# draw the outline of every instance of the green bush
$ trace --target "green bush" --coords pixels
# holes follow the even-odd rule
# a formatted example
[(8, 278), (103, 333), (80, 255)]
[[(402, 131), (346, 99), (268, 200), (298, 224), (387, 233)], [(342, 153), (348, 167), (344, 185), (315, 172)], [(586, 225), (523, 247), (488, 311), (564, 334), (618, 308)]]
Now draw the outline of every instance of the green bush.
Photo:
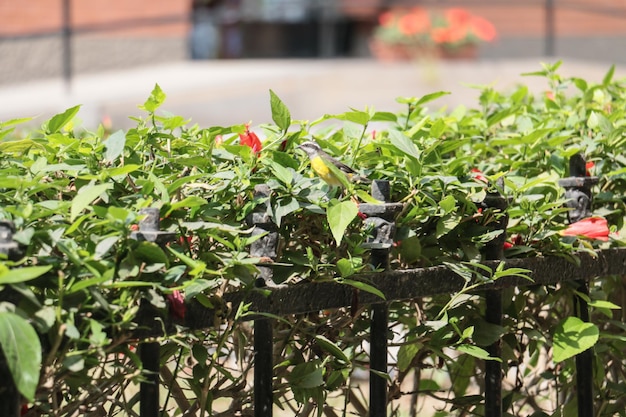
[[(166, 97), (157, 85), (142, 107), (146, 114), (129, 131), (85, 130), (74, 125), (78, 105), (50, 119), (37, 132), (19, 128), (24, 119), (0, 123), (0, 219), (12, 220), (23, 255), (19, 260), (0, 260), (0, 341), (19, 389), (35, 415), (63, 416), (91, 412), (95, 415), (137, 415), (137, 384), (144, 378), (134, 347), (138, 345), (136, 316), (143, 300), (165, 314), (179, 293), (208, 307), (227, 310), (220, 298), (227, 292), (252, 288), (262, 259), (250, 257), (249, 246), (257, 237), (245, 219), (255, 210), (265, 210), (278, 228), (281, 243), (273, 267), (276, 284), (333, 280), (374, 292), (374, 288), (347, 278), (373, 269), (362, 245), (368, 234), (358, 210), (358, 202), (370, 202), (368, 184), (347, 182), (345, 189), (329, 186), (311, 173), (309, 162), (296, 146), (311, 139), (366, 177), (391, 181), (392, 201), (402, 203), (391, 263), (393, 269), (447, 265), (462, 274), (482, 260), (481, 249), (499, 233), (492, 229), (503, 213), (480, 205), (489, 191), (510, 196), (507, 257), (564, 256), (575, 261), (575, 252), (623, 246), (626, 159), (624, 155), (626, 91), (624, 82), (613, 80), (613, 68), (599, 84), (558, 75), (556, 63), (530, 75), (545, 77), (550, 90), (536, 97), (524, 85), (507, 94), (484, 86), (477, 107), (433, 111), (426, 106), (446, 92), (397, 99), (406, 109), (398, 114), (368, 109), (324, 116), (312, 122), (292, 120), (286, 105), (270, 91), (273, 124), (260, 125), (251, 133), (247, 125), (201, 128), (182, 117), (159, 111)], [(512, 415), (540, 413), (571, 416), (573, 376), (573, 350), (553, 362), (553, 337), (582, 324), (571, 320), (570, 297), (577, 289), (566, 285), (511, 290), (506, 292), (504, 327), (486, 324), (481, 296), (469, 291), (481, 282), (468, 281), (467, 292), (389, 305), (397, 363), (389, 378), (394, 399), (399, 398), (409, 375), (416, 375), (413, 390), (447, 403), (446, 410), (463, 409), (481, 415), (479, 358), (485, 358), (485, 347), (500, 337), (503, 341), (503, 367), (514, 383), (505, 386), (504, 401)], [(275, 403), (300, 415), (363, 408), (356, 371), (367, 367), (368, 318), (364, 307), (353, 311), (339, 310), (279, 319), (275, 332)], [(249, 377), (252, 362), (251, 333), (244, 308), (212, 328), (196, 332), (179, 325), (162, 339), (162, 381), (167, 390), (163, 405), (172, 416), (193, 408), (203, 415), (229, 415), (252, 407)], [(600, 415), (624, 414), (624, 325), (621, 312), (622, 277), (594, 280), (591, 287), (596, 358), (596, 402)], [(611, 233), (608, 241), (560, 235), (568, 223), (560, 179), (568, 176), (568, 158), (582, 152), (598, 177), (592, 215), (607, 218)], [(159, 208), (161, 229), (177, 234), (167, 245), (131, 239), (146, 207)], [(255, 198), (254, 186), (268, 185), (269, 198)], [(399, 404), (392, 400), (391, 407), (400, 415)]]

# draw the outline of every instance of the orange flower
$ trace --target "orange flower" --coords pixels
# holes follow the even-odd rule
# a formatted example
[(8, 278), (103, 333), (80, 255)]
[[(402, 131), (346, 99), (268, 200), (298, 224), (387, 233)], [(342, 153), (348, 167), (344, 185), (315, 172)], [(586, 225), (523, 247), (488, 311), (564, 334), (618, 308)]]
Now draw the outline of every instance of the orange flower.
[(470, 25), (475, 36), (484, 41), (490, 42), (495, 40), (497, 36), (497, 32), (494, 25), (489, 21), (482, 17), (478, 16), (473, 16), (471, 19)]
[(571, 224), (559, 233), (563, 236), (575, 236), (604, 241), (609, 241), (609, 230), (607, 220), (601, 217), (590, 217)]
[(464, 25), (468, 24), (472, 16), (467, 10), (460, 8), (450, 8), (445, 11), (445, 16), (452, 26), (457, 25)]
[(244, 133), (239, 135), (240, 137), (240, 141), (241, 145), (249, 146), (256, 155), (262, 150), (262, 144), (260, 140), (257, 135), (253, 132), (249, 130), (249, 124), (246, 124), (246, 129)]
[(379, 20), (379, 24), (382, 26), (388, 27), (393, 25), (394, 21), (394, 15), (392, 12), (388, 11), (381, 14), (378, 19)]
[(438, 28), (433, 29), (432, 36), (433, 40), (437, 43), (441, 44), (448, 43), (450, 44), (459, 42), (465, 39), (468, 34), (467, 27), (465, 26), (450, 26), (452, 27)]
[(427, 12), (421, 9), (414, 9), (412, 12), (401, 17), (398, 22), (398, 28), (403, 34), (408, 36), (426, 32), (430, 26), (430, 20)]

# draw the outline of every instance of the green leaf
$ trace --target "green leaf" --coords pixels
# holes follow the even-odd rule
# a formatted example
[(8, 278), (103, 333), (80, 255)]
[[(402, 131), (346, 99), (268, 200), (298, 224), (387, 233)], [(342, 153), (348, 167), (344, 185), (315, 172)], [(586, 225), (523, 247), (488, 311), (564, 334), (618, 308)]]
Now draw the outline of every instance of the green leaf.
[(141, 108), (149, 112), (149, 113), (153, 113), (161, 106), (164, 101), (166, 97), (165, 93), (163, 92), (158, 84), (156, 84), (152, 91), (149, 97)]
[(103, 258), (111, 249), (120, 238), (120, 236), (109, 236), (101, 240), (96, 246), (94, 254), (94, 259), (98, 260)]
[(411, 365), (413, 360), (423, 346), (420, 342), (414, 342), (416, 343), (404, 344), (399, 348), (398, 354), (398, 359), (397, 361), (399, 370), (402, 372), (406, 371)]
[(444, 214), (447, 214), (453, 211), (456, 207), (456, 200), (452, 195), (448, 195), (443, 199), (439, 202), (439, 207), (443, 210)]
[(47, 128), (47, 133), (50, 134), (57, 133), (71, 121), (79, 111), (81, 106), (77, 105), (66, 110), (62, 113), (58, 114), (54, 116), (48, 121)]
[(189, 275), (193, 277), (200, 275), (206, 272), (207, 267), (205, 262), (199, 260), (195, 260), (175, 250), (170, 247), (167, 247), (168, 250), (182, 261), (186, 265), (190, 268)]
[(133, 254), (140, 260), (149, 264), (165, 264), (167, 265), (169, 261), (165, 253), (158, 244), (153, 242), (141, 241), (137, 243), (137, 247), (134, 249)]
[(293, 175), (291, 170), (281, 165), (273, 160), (269, 160), (269, 167), (276, 178), (284, 184), (289, 186), (293, 180)]
[(127, 164), (127, 165), (111, 168), (101, 171), (110, 177), (124, 176), (132, 172), (139, 170), (142, 166), (135, 164)]
[(492, 360), (501, 362), (503, 361), (499, 358), (489, 356), (489, 353), (485, 350), (477, 346), (465, 344), (461, 344), (456, 347), (459, 352), (465, 353), (471, 356), (479, 359), (488, 360)]
[(336, 264), (339, 271), (341, 277), (345, 278), (350, 276), (354, 274), (355, 272), (354, 266), (350, 259), (344, 258), (342, 258), (338, 260)]
[(616, 309), (621, 309), (621, 307), (609, 301), (605, 300), (590, 300), (588, 303), (589, 306), (595, 308)]
[(553, 337), (553, 361), (557, 363), (561, 362), (578, 354), (594, 346), (599, 338), (599, 331), (598, 327), (591, 323), (584, 322), (578, 318), (574, 317), (569, 317), (560, 322), (554, 330)]
[(434, 100), (442, 96), (450, 94), (450, 92), (444, 91), (440, 91), (428, 94), (427, 94), (418, 99), (419, 98), (413, 97), (400, 97), (396, 99), (397, 102), (403, 104), (412, 104), (417, 107), (426, 103)]
[(395, 130), (389, 130), (389, 139), (392, 145), (405, 154), (410, 157), (418, 161), (420, 157), (420, 152), (417, 147), (406, 135), (399, 131)]
[(208, 204), (207, 199), (197, 196), (189, 196), (178, 202), (173, 203), (167, 212), (166, 211), (165, 217), (169, 216), (172, 212), (181, 208), (193, 208), (202, 206)]
[(327, 210), (327, 217), (328, 223), (334, 238), (338, 245), (340, 245), (344, 234), (347, 228), (357, 215), (358, 213), (358, 207), (353, 201), (345, 201), (344, 202), (340, 202), (330, 205)]
[(343, 114), (344, 120), (354, 123), (361, 126), (364, 126), (368, 124), (371, 118), (370, 114), (368, 112), (356, 110), (352, 110)]
[(15, 385), (20, 393), (29, 401), (33, 401), (38, 383), (42, 357), (40, 341), (36, 332), (30, 324), (24, 319), (14, 313), (6, 312), (0, 312), (0, 344)]
[(123, 152), (126, 140), (125, 134), (123, 130), (118, 130), (112, 134), (104, 141), (105, 149), (105, 160), (111, 162), (120, 156)]
[(613, 78), (615, 70), (615, 65), (614, 63), (604, 77), (602, 82), (605, 87), (609, 85), (611, 82)]
[(291, 123), (291, 117), (290, 113), (288, 109), (278, 96), (270, 89), (270, 103), (272, 115), (272, 119), (276, 124), (282, 131), (286, 131), (289, 127)]
[(275, 222), (277, 226), (281, 226), (282, 218), (285, 216), (299, 209), (300, 205), (296, 199), (290, 196), (278, 200), (276, 204), (272, 206), (272, 215)]
[(306, 388), (314, 388), (323, 385), (323, 376), (322, 369), (317, 362), (313, 361), (311, 362), (301, 363), (295, 366), (287, 378), (290, 384), (293, 386), (301, 389)]
[(101, 184), (88, 187), (88, 186), (83, 187), (79, 189), (76, 196), (73, 200), (71, 206), (71, 211), (70, 220), (74, 221), (78, 215), (92, 203), (96, 199), (102, 194), (108, 190), (113, 188), (113, 184), (109, 183)]
[(375, 295), (385, 301), (385, 295), (379, 290), (373, 286), (364, 282), (360, 281), (353, 280), (341, 278), (336, 280), (337, 282), (354, 287), (355, 288)]
[(25, 282), (37, 278), (46, 273), (52, 269), (52, 265), (47, 266), (39, 266), (25, 267), (5, 270), (4, 273), (0, 274), (0, 285), (20, 283), (21, 282)]
[(330, 354), (337, 359), (346, 363), (350, 363), (350, 361), (344, 352), (335, 344), (324, 336), (322, 335), (316, 335), (315, 338), (318, 345), (324, 350)]

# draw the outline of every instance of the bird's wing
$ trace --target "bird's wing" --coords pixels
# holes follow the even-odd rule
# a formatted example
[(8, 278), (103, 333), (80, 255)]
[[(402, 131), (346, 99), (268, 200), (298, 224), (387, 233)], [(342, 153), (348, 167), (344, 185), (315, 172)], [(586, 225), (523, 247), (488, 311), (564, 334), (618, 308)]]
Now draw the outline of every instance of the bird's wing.
[(331, 156), (327, 153), (322, 151), (323, 152), (320, 152), (322, 158), (325, 162), (333, 164), (336, 167), (340, 170), (348, 174), (356, 174), (356, 171), (347, 165), (342, 162)]

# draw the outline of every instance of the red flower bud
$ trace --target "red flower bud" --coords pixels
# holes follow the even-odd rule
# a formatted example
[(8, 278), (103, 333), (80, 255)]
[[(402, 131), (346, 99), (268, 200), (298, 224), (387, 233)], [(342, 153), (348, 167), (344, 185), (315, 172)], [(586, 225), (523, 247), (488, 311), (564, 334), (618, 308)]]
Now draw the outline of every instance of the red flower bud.
[(173, 316), (179, 319), (184, 320), (186, 311), (184, 296), (177, 290), (175, 290), (171, 293), (166, 296), (169, 302), (169, 306), (170, 312)]

